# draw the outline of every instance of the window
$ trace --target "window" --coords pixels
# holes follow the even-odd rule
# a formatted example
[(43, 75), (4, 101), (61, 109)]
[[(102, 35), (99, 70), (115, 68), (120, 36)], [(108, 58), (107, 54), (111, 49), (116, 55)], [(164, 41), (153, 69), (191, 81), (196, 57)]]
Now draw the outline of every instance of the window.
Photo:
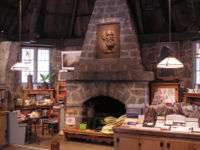
[(46, 48), (30, 47), (23, 47), (22, 50), (22, 63), (28, 64), (30, 69), (22, 71), (21, 82), (23, 83), (27, 82), (27, 75), (29, 74), (33, 75), (33, 81), (34, 83), (38, 83), (41, 82), (41, 78), (40, 74), (41, 74), (45, 75), (49, 73), (49, 65), (50, 49)]
[(195, 64), (196, 62), (196, 72), (195, 76), (196, 80), (196, 84), (200, 84), (200, 43), (197, 43), (196, 48), (196, 54), (195, 52), (196, 60)]

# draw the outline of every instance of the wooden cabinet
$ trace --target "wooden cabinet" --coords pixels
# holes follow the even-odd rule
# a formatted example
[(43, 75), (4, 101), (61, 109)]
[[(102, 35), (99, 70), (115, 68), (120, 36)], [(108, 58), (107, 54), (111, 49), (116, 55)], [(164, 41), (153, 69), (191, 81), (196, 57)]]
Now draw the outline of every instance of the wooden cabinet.
[(144, 130), (146, 131), (134, 129), (114, 129), (114, 150), (200, 150), (200, 134), (193, 134), (165, 132), (159, 131), (150, 131)]
[(139, 142), (141, 149), (139, 150), (163, 150), (164, 148), (164, 141), (161, 139), (158, 140), (157, 138), (144, 138), (146, 137), (142, 138), (140, 136), (140, 142), (139, 140), (140, 144)]
[(175, 140), (167, 140), (166, 143), (167, 141), (166, 146), (166, 150), (180, 150), (178, 149), (183, 150), (200, 150), (200, 143), (198, 142), (189, 141)]
[(116, 147), (115, 148), (118, 150), (124, 150), (124, 148), (127, 150), (138, 150), (139, 148), (139, 138), (133, 137), (135, 138), (127, 137), (119, 137), (121, 138), (117, 138), (115, 142), (116, 143), (118, 144), (114, 146)]
[(115, 150), (125, 150), (123, 149), (130, 150), (163, 150), (164, 146), (164, 141), (153, 138), (144, 138), (132, 136), (133, 137), (128, 137), (124, 136), (126, 137), (120, 137), (116, 139)]
[(6, 137), (7, 123), (7, 119), (5, 118), (7, 118), (5, 113), (1, 113), (0, 111), (0, 149), (1, 147), (1, 146), (5, 145), (7, 142), (6, 141)]

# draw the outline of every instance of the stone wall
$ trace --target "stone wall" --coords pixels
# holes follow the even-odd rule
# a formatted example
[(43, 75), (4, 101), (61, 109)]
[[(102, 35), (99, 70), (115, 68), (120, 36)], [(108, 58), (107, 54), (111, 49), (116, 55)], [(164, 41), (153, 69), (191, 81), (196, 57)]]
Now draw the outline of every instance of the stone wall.
[(6, 82), (6, 74), (7, 66), (9, 59), (9, 55), (10, 51), (9, 51), (11, 44), (11, 42), (7, 42), (9, 41), (5, 42), (1, 42), (0, 45), (0, 63), (1, 69), (0, 80), (0, 84), (5, 84)]
[(19, 81), (20, 74), (19, 72), (11, 71), (10, 69), (12, 65), (13, 65), (19, 60), (20, 44), (19, 42), (14, 42), (6, 41), (0, 43), (0, 66), (1, 70), (0, 77), (0, 84), (6, 86), (8, 89), (11, 95), (10, 99), (8, 101), (9, 106), (8, 107), (9, 109), (13, 109), (14, 105), (14, 103), (13, 99), (20, 95), (21, 93), (21, 89), (19, 85)]

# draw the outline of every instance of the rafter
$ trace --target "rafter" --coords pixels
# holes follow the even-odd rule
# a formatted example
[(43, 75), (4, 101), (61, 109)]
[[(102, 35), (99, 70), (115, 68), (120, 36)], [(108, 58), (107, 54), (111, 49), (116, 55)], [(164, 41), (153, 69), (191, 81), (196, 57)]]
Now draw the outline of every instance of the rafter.
[[(13, 10), (14, 8), (14, 10), (18, 9), (18, 5), (14, 6), (16, 5), (13, 5), (13, 3), (9, 3), (5, 1), (0, 0), (2, 1), (0, 1), (0, 6), (2, 6), (9, 9)], [(16, 3), (18, 3), (18, 1), (13, 2)]]
[(72, 17), (70, 18), (72, 18), (70, 22), (69, 30), (69, 34), (68, 37), (72, 37), (73, 32), (76, 19), (77, 15), (77, 11), (79, 0), (74, 0), (73, 5)]
[(29, 29), (29, 39), (31, 39), (31, 40), (35, 38), (34, 35), (35, 37), (37, 22), (38, 22), (40, 10), (41, 6), (42, 0), (36, 0), (38, 1), (32, 0), (31, 3), (32, 6), (33, 4), (33, 8), (30, 20)]

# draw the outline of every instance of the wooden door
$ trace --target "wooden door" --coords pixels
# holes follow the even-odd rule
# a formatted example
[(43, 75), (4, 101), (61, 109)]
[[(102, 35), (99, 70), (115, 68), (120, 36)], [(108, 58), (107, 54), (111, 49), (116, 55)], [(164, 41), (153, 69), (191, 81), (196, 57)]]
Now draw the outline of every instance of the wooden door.
[(200, 150), (200, 142), (187, 141), (181, 140), (170, 140), (166, 142), (166, 150)]
[(116, 138), (115, 139), (115, 150), (139, 150), (139, 140), (138, 138), (130, 137), (132, 138), (128, 137), (118, 137)]
[(140, 145), (139, 143), (140, 147), (140, 150), (164, 150), (164, 141), (162, 139), (158, 138), (152, 138), (148, 137), (150, 138), (141, 138), (140, 141)]

